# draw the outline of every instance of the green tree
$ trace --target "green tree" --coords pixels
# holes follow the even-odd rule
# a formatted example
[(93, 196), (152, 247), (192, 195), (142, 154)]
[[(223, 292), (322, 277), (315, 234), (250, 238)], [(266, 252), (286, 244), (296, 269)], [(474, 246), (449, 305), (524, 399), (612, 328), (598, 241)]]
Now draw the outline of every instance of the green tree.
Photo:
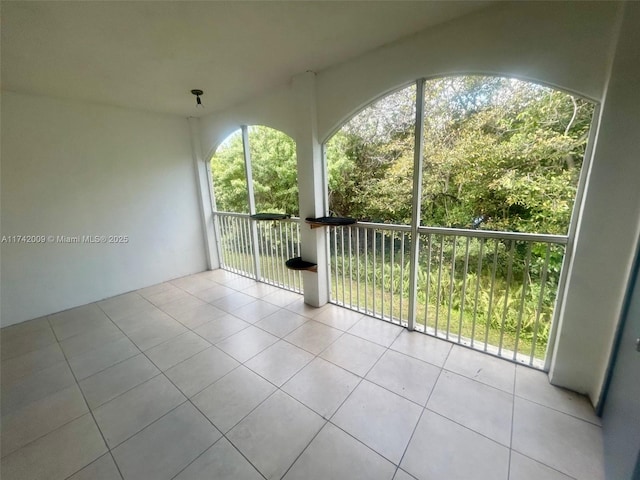
[[(257, 212), (281, 212), (296, 215), (298, 211), (297, 169), (295, 143), (292, 138), (277, 130), (262, 126), (251, 126), (248, 131), (251, 159), (254, 194)], [(218, 211), (248, 213), (248, 198), (241, 131), (239, 130), (228, 137), (218, 149), (211, 161), (212, 178)]]
[[(535, 84), (501, 77), (465, 76), (429, 80), (425, 86), (425, 117), (422, 225), (472, 227), (475, 219), (481, 219), (483, 227), (500, 230), (566, 234), (573, 205), (593, 109), (592, 103)], [(354, 216), (363, 220), (403, 223), (410, 222), (413, 172), (413, 146), (415, 87), (408, 87), (384, 98), (363, 110), (344, 126), (326, 145), (328, 164), (330, 209), (337, 214)]]

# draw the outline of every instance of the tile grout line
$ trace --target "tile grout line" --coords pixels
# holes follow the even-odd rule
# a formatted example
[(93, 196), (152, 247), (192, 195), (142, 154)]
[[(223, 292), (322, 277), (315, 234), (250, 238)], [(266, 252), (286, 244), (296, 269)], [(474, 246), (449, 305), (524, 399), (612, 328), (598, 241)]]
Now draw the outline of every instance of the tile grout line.
[[(90, 407), (83, 391), (80, 386), (75, 374), (63, 349), (60, 347), (69, 369), (76, 383), (76, 385), (80, 393), (97, 430), (100, 434), (104, 445), (108, 452), (121, 478), (125, 479), (117, 463), (102, 431), (96, 419), (92, 409)], [(105, 454), (102, 454), (89, 463), (83, 466), (78, 470), (67, 477), (69, 478), (88, 466), (103, 456)], [(96, 304), (100, 311), (104, 312), (100, 306)], [(53, 327), (50, 324), (52, 331)], [(110, 317), (106, 316), (111, 320)]]
[[(207, 451), (221, 439), (223, 438), (229, 442), (233, 447), (237, 451), (238, 451), (243, 458), (264, 478), (266, 478), (257, 468), (233, 443), (229, 438), (225, 435), (234, 428), (256, 409), (261, 405), (276, 392), (279, 390), (277, 388), (270, 394), (261, 402), (252, 409), (226, 432), (222, 432), (209, 418), (206, 414), (204, 414), (192, 400), (192, 398), (211, 386), (224, 378), (241, 366), (244, 366), (245, 363), (239, 362), (239, 364), (231, 370), (221, 377), (207, 386), (191, 397), (186, 396), (172, 380), (166, 376), (166, 375), (163, 371), (159, 369), (161, 373), (177, 390), (183, 394), (186, 400), (178, 406), (186, 404), (187, 402), (193, 406), (203, 417), (208, 422), (213, 426), (213, 428), (221, 434), (221, 438), (209, 446), (195, 458), (190, 462), (172, 478), (174, 478), (187, 468)], [(162, 418), (161, 416), (160, 418), (156, 420), (146, 427), (146, 428)], [(149, 361), (157, 367), (150, 358)], [(170, 411), (172, 411), (179, 407), (176, 407)], [(227, 353), (219, 349), (221, 351), (226, 354)], [(232, 358), (237, 361), (234, 357), (230, 357)], [(216, 346), (213, 343), (212, 346)], [(137, 432), (136, 435), (141, 432)], [(144, 430), (144, 428), (141, 430), (140, 431)]]
[[(188, 403), (206, 419), (213, 427), (217, 431), (222, 434), (221, 438), (225, 437), (223, 433), (219, 430), (203, 412), (192, 402), (190, 398), (183, 393), (175, 384), (170, 378), (168, 378), (164, 372), (146, 355), (144, 351), (141, 351), (141, 354), (145, 356), (151, 364), (155, 366), (159, 371), (158, 375), (155, 375), (152, 379), (162, 375), (167, 381), (171, 383), (174, 388), (184, 397), (184, 401), (183, 401), (178, 405), (166, 412), (155, 420), (119, 443), (113, 447), (113, 449), (117, 448), (124, 443), (148, 428), (149, 427), (187, 403)], [(192, 463), (220, 440), (220, 438), (206, 448), (195, 458), (190, 462), (181, 470), (175, 475), (177, 476)], [(122, 477), (125, 478), (120, 471), (120, 468), (115, 460), (114, 456), (113, 458), (112, 447), (111, 449), (107, 443), (107, 447)], [(131, 389), (127, 390), (127, 392), (151, 380), (150, 379), (137, 385)], [(235, 369), (235, 368), (228, 372), (225, 376)], [(123, 334), (127, 335), (126, 334), (121, 330)], [(117, 324), (116, 327), (120, 328)], [(194, 356), (198, 353), (201, 352), (197, 352)], [(105, 442), (106, 445), (106, 439)]]
[[(383, 356), (390, 350), (390, 346), (398, 337), (402, 333), (402, 329), (396, 336), (388, 347), (386, 347), (384, 351), (376, 360), (363, 376), (355, 374), (356, 376), (360, 378), (359, 382), (354, 387), (326, 421), (330, 424), (358, 442), (382, 458), (388, 461), (396, 467), (394, 478), (400, 463), (400, 461), (397, 465), (392, 461), (382, 454), (360, 440), (353, 435), (336, 424), (332, 421), (337, 413), (344, 405), (357, 389), (366, 379), (366, 377), (369, 373), (378, 363)], [(326, 361), (353, 374), (355, 373), (335, 364), (329, 360), (322, 359)], [(391, 393), (396, 394), (402, 398), (406, 398), (402, 396), (385, 388), (380, 386)], [(378, 345), (375, 342), (370, 342)], [(346, 330), (344, 334), (348, 333)], [(351, 328), (353, 328), (354, 324)], [(376, 384), (374, 382), (370, 382)], [(419, 416), (418, 422), (420, 418)]]
[[(300, 452), (280, 477), (280, 479), (283, 479), (293, 467), (299, 459), (309, 447), (320, 433), (325, 427), (328, 423), (330, 422), (323, 417), (321, 417), (324, 422), (322, 425), (307, 444)], [(307, 408), (305, 404), (306, 409)]]
[(544, 466), (547, 468), (564, 476), (571, 480), (581, 480), (569, 474), (559, 470), (556, 468), (551, 466), (524, 453), (519, 451), (520, 450), (515, 450), (513, 451), (524, 457), (534, 462)]
[[(231, 431), (252, 413), (256, 410), (269, 399), (279, 391), (285, 395), (320, 417), (324, 422), (322, 426), (309, 442), (302, 450), (300, 453), (287, 469), (283, 476), (289, 471), (298, 459), (302, 454), (308, 447), (324, 427), (329, 421), (317, 412), (316, 412), (296, 398), (287, 393), (286, 391), (282, 390), (281, 386), (276, 385), (268, 379), (265, 378), (257, 372), (256, 372), (245, 365), (248, 362), (265, 351), (277, 342), (277, 341), (267, 347), (246, 360), (245, 362), (241, 362), (234, 370), (241, 366), (243, 366), (248, 369), (253, 373), (257, 375), (262, 378), (276, 388), (271, 394), (270, 394), (262, 401), (252, 409), (230, 428), (226, 432), (221, 432), (223, 437), (244, 457), (255, 470), (259, 472), (259, 474), (265, 478), (263, 474), (259, 470), (239, 449), (227, 436), (227, 433), (231, 432)], [(307, 351), (307, 353), (314, 355), (313, 359), (302, 367), (287, 379), (283, 384), (285, 384), (298, 373), (303, 369), (316, 358), (318, 358), (321, 353), (343, 336), (347, 332), (336, 329), (342, 332), (341, 335), (334, 340), (321, 351), (320, 353), (316, 354)], [(213, 423), (194, 403), (194, 407), (213, 425)], [(307, 323), (310, 319), (306, 317), (303, 317), (308, 319), (304, 323), (290, 332), (288, 332), (285, 336), (293, 332)], [(223, 378), (230, 374), (232, 372), (228, 372), (228, 373), (208, 386), (203, 389), (202, 391), (209, 387)], [(304, 349), (284, 340), (284, 337), (278, 337), (278, 341), (282, 340), (298, 348)], [(285, 309), (285, 307), (279, 307), (274, 314), (278, 312), (277, 311)], [(341, 369), (342, 367), (337, 366)], [(260, 328), (259, 326), (255, 328)], [(362, 380), (364, 378), (361, 378), (361, 382)], [(192, 461), (189, 465), (193, 463)], [(272, 334), (269, 331), (268, 333)], [(231, 336), (235, 334), (229, 335)], [(234, 360), (238, 360), (234, 358)], [(353, 388), (355, 389), (357, 386)], [(190, 401), (192, 400), (188, 399)], [(317, 322), (320, 323), (322, 322)], [(333, 328), (335, 327), (330, 327)], [(240, 332), (235, 332), (238, 333)], [(228, 338), (230, 337), (225, 337)], [(351, 373), (353, 372), (348, 372)], [(369, 448), (371, 447), (366, 447)]]
[(512, 399), (511, 420), (510, 429), (509, 450), (508, 465), (507, 476), (507, 480), (511, 480), (511, 469), (513, 449), (514, 426), (515, 422), (515, 408), (516, 392), (517, 372), (517, 368), (514, 368), (513, 377), (513, 383), (511, 399)]
[[(64, 358), (64, 362), (69, 370), (74, 380), (75, 384), (59, 389), (49, 395), (54, 394), (71, 387), (75, 386), (81, 394), (86, 407), (88, 411), (72, 419), (42, 435), (30, 441), (24, 445), (23, 445), (14, 451), (20, 450), (21, 448), (25, 447), (59, 429), (82, 417), (88, 413), (91, 414), (93, 420), (113, 461), (117, 469), (122, 478), (122, 474), (118, 465), (114, 458), (112, 453), (112, 449), (106, 441), (106, 439), (96, 420), (94, 415), (93, 410), (89, 405), (85, 395), (83, 391), (80, 387), (78, 379), (69, 362), (69, 358), (60, 345), (61, 340), (58, 337), (51, 323), (51, 315), (44, 316), (47, 326), (53, 336), (54, 340), (52, 343), (41, 348), (46, 348), (52, 345), (57, 345), (61, 352)], [(162, 370), (158, 368), (156, 364), (142, 351), (139, 348), (120, 327), (104, 310), (97, 302), (93, 302), (86, 305), (95, 305), (98, 310), (102, 312), (105, 316), (124, 336), (126, 338), (133, 343), (136, 348), (138, 349), (139, 353), (115, 363), (115, 364), (105, 368), (83, 379), (84, 381), (90, 377), (106, 370), (112, 366), (115, 366), (141, 354), (145, 356), (158, 370), (158, 374), (144, 381), (112, 398), (105, 402), (95, 407), (98, 408), (130, 391), (139, 386), (150, 381), (155, 378), (161, 374), (176, 388), (182, 393), (182, 391), (166, 376)], [(150, 424), (144, 427), (112, 448), (116, 448), (125, 442), (168, 414), (188, 401), (197, 409), (197, 408), (190, 400), (187, 396), (183, 394), (185, 401), (180, 404), (164, 414)], [(75, 472), (74, 472), (69, 476), (72, 476), (93, 463), (103, 456), (104, 454), (99, 457), (95, 459), (91, 462), (89, 464), (85, 465)], [(67, 337), (63, 340), (67, 340), (89, 332), (83, 332), (78, 334)], [(162, 310), (161, 308), (150, 302), (146, 298), (139, 294), (137, 295), (143, 298), (152, 305), (156, 308)], [(124, 295), (131, 293), (138, 293), (135, 290), (130, 292), (126, 292), (122, 295)], [(174, 339), (179, 335), (159, 344), (160, 345)], [(141, 312), (134, 312), (134, 313), (125, 317), (126, 318), (137, 314)], [(78, 307), (73, 307), (66, 310), (72, 310)], [(17, 355), (9, 358), (15, 358), (22, 355)], [(23, 353), (25, 354), (32, 353), (32, 351)], [(207, 420), (211, 423), (209, 419), (203, 414)], [(89, 331), (90, 332), (96, 329), (90, 329)], [(11, 452), (10, 454), (6, 455), (7, 456), (15, 452)], [(177, 288), (181, 288), (179, 287), (173, 285)], [(41, 349), (32, 350), (37, 351)], [(197, 352), (195, 355), (201, 352)], [(118, 339), (114, 341), (121, 340)], [(236, 366), (233, 370), (235, 370)]]
[(444, 366), (449, 358), (453, 349), (452, 346), (448, 352), (446, 357), (443, 362), (443, 364), (433, 385), (426, 400), (419, 417), (415, 425), (403, 452), (398, 463), (397, 467), (399, 469), (410, 445), (414, 437), (417, 430), (418, 426), (424, 415), (427, 410), (427, 406), (435, 390), (439, 380), (444, 370)]
[(602, 425), (598, 425), (598, 424), (586, 419), (573, 414), (569, 413), (539, 402), (516, 394), (515, 393), (514, 398), (526, 401), (555, 412), (564, 415), (568, 416), (574, 419), (602, 429)]
[[(224, 375), (191, 396), (191, 398), (183, 394), (185, 400), (158, 418), (115, 446), (115, 449), (134, 436), (146, 429), (178, 408), (188, 402), (203, 416), (204, 416), (211, 425), (219, 431), (211, 421), (190, 399), (194, 397), (234, 371), (240, 366), (244, 366), (252, 372), (265, 380), (275, 387), (275, 390), (234, 425), (234, 426), (227, 430), (227, 433), (231, 431), (248, 416), (252, 413), (270, 398), (278, 391), (280, 391), (306, 408), (320, 416), (324, 421), (323, 425), (319, 429), (308, 444), (303, 448), (301, 452), (286, 470), (284, 475), (286, 475), (304, 452), (308, 449), (310, 445), (325, 427), (327, 423), (331, 423), (335, 427), (339, 429), (373, 452), (386, 459), (387, 458), (376, 451), (336, 425), (331, 421), (340, 409), (351, 396), (356, 389), (360, 386), (367, 376), (375, 367), (389, 350), (405, 355), (418, 361), (433, 365), (440, 369), (433, 387), (429, 393), (427, 400), (424, 406), (421, 405), (397, 393), (392, 391), (385, 387), (369, 380), (368, 381), (391, 393), (395, 394), (415, 404), (420, 406), (422, 410), (402, 455), (396, 467), (396, 475), (400, 467), (400, 465), (406, 454), (408, 448), (415, 434), (418, 425), (424, 415), (426, 410), (455, 423), (470, 431), (488, 439), (496, 444), (505, 447), (502, 443), (496, 441), (486, 436), (439, 413), (434, 411), (427, 407), (429, 401), (443, 372), (449, 372), (480, 384), (508, 394), (508, 392), (492, 385), (490, 385), (470, 377), (445, 369), (445, 366), (452, 352), (452, 348), (450, 348), (442, 366), (440, 367), (408, 354), (395, 350), (391, 348), (393, 344), (402, 333), (402, 330), (395, 336), (393, 342), (388, 346), (381, 345), (349, 331), (360, 322), (358, 321), (347, 330), (335, 329), (342, 333), (337, 337), (322, 350), (317, 354), (311, 352), (307, 352), (313, 355), (313, 359), (308, 362), (295, 372), (280, 386), (275, 385), (269, 380), (263, 377), (259, 373), (255, 372), (245, 365), (246, 363), (262, 353), (279, 341), (282, 340), (304, 351), (307, 351), (285, 339), (285, 337), (296, 331), (304, 325), (311, 319), (330, 328), (336, 328), (317, 320), (313, 317), (308, 317), (297, 312), (287, 309), (297, 301), (293, 301), (283, 306), (269, 302), (266, 302), (277, 307), (276, 311), (272, 313), (274, 315), (283, 310), (292, 312), (306, 319), (304, 323), (282, 337), (275, 335), (279, 340), (259, 351), (254, 355), (243, 362), (241, 362)], [(319, 358), (349, 373), (354, 374), (343, 367), (319, 356), (346, 334), (346, 333), (385, 348), (381, 355), (377, 358), (371, 367), (362, 376), (356, 375), (359, 379), (357, 384), (328, 419), (319, 414), (299, 400), (286, 392), (281, 388), (317, 358)], [(95, 424), (98, 428), (98, 430), (121, 477), (122, 473), (113, 455), (112, 450), (107, 443), (103, 433), (98, 425), (94, 415), (93, 410), (89, 405), (83, 391), (80, 387), (78, 379), (69, 362), (69, 358), (61, 347), (60, 342), (51, 322), (51, 315), (45, 316), (48, 327), (52, 333), (55, 341), (49, 345), (37, 349), (32, 351), (37, 351), (43, 348), (46, 348), (52, 345), (57, 345), (61, 351), (65, 361), (75, 381), (75, 386), (79, 389), (89, 413), (91, 414)], [(518, 398), (527, 401), (544, 408), (575, 419), (588, 424), (593, 425), (602, 429), (601, 425), (598, 425), (588, 420), (566, 412), (557, 409), (522, 396), (516, 395), (515, 391), (516, 378), (514, 378), (514, 385), (511, 394), (512, 401), (511, 424), (509, 446), (509, 450), (508, 477), (510, 477), (510, 471), (513, 448), (514, 422), (515, 414), (515, 400)], [(173, 365), (166, 370), (168, 370), (190, 359), (213, 346), (226, 355), (236, 360), (233, 356), (231, 356), (205, 338), (201, 336), (191, 328), (186, 326), (179, 320), (171, 314), (165, 312), (161, 306), (156, 305), (151, 302), (144, 296), (137, 291), (133, 291), (122, 294), (135, 293), (155, 308), (161, 311), (183, 326), (189, 331), (194, 333), (199, 337), (206, 341), (209, 345), (205, 349), (201, 350)], [(117, 362), (115, 364), (105, 368), (83, 379), (83, 381), (93, 376), (106, 370), (112, 366), (118, 365), (142, 353), (149, 361), (153, 365), (157, 368), (157, 366), (145, 352), (141, 351), (134, 341), (133, 343), (139, 353)], [(164, 371), (158, 368), (159, 373), (139, 384), (126, 391), (127, 392), (140, 385), (145, 383), (162, 374), (179, 392), (183, 393), (170, 378), (169, 379)], [(124, 337), (131, 341), (129, 337), (120, 327), (102, 308), (97, 302), (94, 302), (95, 306), (112, 322), (119, 331), (123, 333)], [(264, 476), (227, 437), (225, 433), (221, 432), (221, 438), (225, 438), (258, 473), (264, 478)], [(175, 475), (177, 476), (185, 469), (199, 458), (221, 439), (218, 439), (209, 446), (186, 466)], [(530, 457), (515, 450), (518, 453), (553, 470), (573, 478), (566, 474), (544, 463)], [(80, 417), (77, 417), (62, 425), (37, 438), (41, 438), (87, 414), (83, 413)], [(164, 341), (159, 344), (152, 347), (149, 350), (158, 346), (163, 345), (186, 333), (184, 332)], [(195, 298), (200, 298), (193, 294), (174, 284), (168, 281), (172, 286)], [(78, 472), (95, 462), (104, 455), (100, 456), (88, 464), (82, 467)], [(231, 287), (227, 287), (239, 293), (244, 293), (244, 289), (250, 288), (250, 286), (241, 290)], [(364, 314), (363, 317), (371, 318), (377, 321), (386, 321), (381, 319)], [(122, 393), (97, 407), (97, 408), (126, 393)], [(250, 279), (258, 284), (272, 285), (259, 281), (255, 279)], [(253, 301), (248, 304), (254, 303), (258, 300), (265, 301), (258, 297), (254, 297)], [(219, 343), (239, 332), (234, 333), (220, 340)], [(76, 337), (82, 333), (65, 338), (65, 340)], [(211, 305), (216, 308), (213, 304), (205, 301), (203, 305)], [(257, 326), (257, 328), (270, 334), (272, 333)], [(253, 323), (247, 322), (254, 326), (260, 319)], [(338, 305), (334, 305), (338, 308), (345, 308)], [(17, 355), (6, 360), (21, 356)], [(227, 312), (227, 314), (234, 316), (231, 312)], [(397, 325), (390, 322), (386, 322), (392, 325)], [(180, 278), (188, 278), (188, 275)], [(133, 316), (137, 314), (137, 312), (130, 315)], [(77, 472), (74, 472), (71, 476), (75, 475)], [(212, 280), (211, 280), (212, 283), (218, 283)], [(31, 351), (24, 353), (26, 354), (31, 353)], [(440, 340), (437, 336), (435, 340)], [(64, 389), (60, 389), (55, 392), (60, 391)], [(515, 372), (514, 377), (518, 374)], [(232, 292), (230, 295), (236, 294)], [(455, 341), (451, 346), (455, 345)], [(72, 308), (67, 310), (74, 310)]]
[(222, 436), (190, 462), (170, 479), (173, 480), (181, 474), (200, 458), (208, 451), (215, 446), (222, 440), (227, 441), (236, 452), (241, 455), (262, 478), (266, 480), (266, 478), (247, 458), (238, 448), (227, 439), (225, 435), (220, 432)]

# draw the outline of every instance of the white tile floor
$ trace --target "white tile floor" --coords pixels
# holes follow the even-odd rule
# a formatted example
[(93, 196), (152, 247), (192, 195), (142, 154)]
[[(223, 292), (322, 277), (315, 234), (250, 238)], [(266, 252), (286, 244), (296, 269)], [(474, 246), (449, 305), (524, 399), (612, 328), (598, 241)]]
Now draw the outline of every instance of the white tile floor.
[(240, 479), (551, 480), (602, 480), (601, 424), (586, 399), (550, 385), (544, 374), (333, 306), (316, 309), (305, 306), (300, 296), (219, 270), (197, 274), (1, 330), (2, 480), (67, 479)]

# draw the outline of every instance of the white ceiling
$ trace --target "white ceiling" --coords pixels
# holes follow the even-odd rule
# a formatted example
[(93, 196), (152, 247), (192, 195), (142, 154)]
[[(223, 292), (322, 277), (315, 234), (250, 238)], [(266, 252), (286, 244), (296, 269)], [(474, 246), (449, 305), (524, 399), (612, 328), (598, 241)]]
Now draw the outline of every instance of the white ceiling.
[[(408, 35), (486, 6), (490, 2), (432, 1), (293, 1), (281, 2), (261, 1), (235, 1), (193, 2), (189, 1), (111, 2), (3, 1), (1, 46), (2, 88), (10, 91), (81, 100), (186, 116), (211, 113), (257, 95), (290, 79), (293, 75), (309, 70), (318, 71)], [(205, 109), (196, 110), (194, 98), (189, 92), (194, 88), (203, 89)]]

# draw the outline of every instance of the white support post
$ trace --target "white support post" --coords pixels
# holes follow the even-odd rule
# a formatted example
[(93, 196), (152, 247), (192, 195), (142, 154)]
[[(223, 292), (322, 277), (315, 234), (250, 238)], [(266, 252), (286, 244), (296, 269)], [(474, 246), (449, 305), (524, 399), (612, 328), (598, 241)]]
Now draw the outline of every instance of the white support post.
[(317, 273), (305, 271), (303, 275), (304, 300), (307, 304), (318, 307), (328, 303), (328, 269), (326, 235), (326, 228), (311, 229), (303, 220), (308, 217), (318, 217), (326, 215), (324, 203), (325, 193), (324, 167), (317, 130), (316, 93), (316, 77), (314, 72), (307, 72), (293, 78), (293, 88), (296, 95), (298, 130), (296, 137), (296, 145), (298, 172), (299, 202), (299, 215), (301, 219), (300, 231), (301, 239), (301, 254), (303, 259), (317, 264)]
[(410, 284), (408, 322), (408, 330), (415, 330), (415, 321), (417, 313), (417, 285), (419, 250), (419, 237), (418, 228), (420, 224), (421, 208), (422, 175), (423, 157), (424, 101), (424, 89), (425, 79), (419, 79), (416, 84), (416, 112), (414, 152), (413, 190), (412, 209), (411, 234), (410, 271)]
[(198, 118), (190, 117), (188, 119), (193, 163), (200, 210), (207, 267), (210, 270), (220, 268), (220, 264), (217, 246), (218, 241), (214, 227), (214, 222), (212, 210), (212, 197), (210, 172), (203, 158), (200, 134), (200, 124)]
[[(248, 133), (248, 127), (242, 124), (241, 128), (243, 148), (245, 168), (249, 210), (250, 215), (254, 215), (256, 211), (253, 183), (250, 147)], [(250, 220), (254, 270), (256, 280), (259, 282), (262, 276), (261, 271), (259, 245), (258, 230), (256, 220)]]

